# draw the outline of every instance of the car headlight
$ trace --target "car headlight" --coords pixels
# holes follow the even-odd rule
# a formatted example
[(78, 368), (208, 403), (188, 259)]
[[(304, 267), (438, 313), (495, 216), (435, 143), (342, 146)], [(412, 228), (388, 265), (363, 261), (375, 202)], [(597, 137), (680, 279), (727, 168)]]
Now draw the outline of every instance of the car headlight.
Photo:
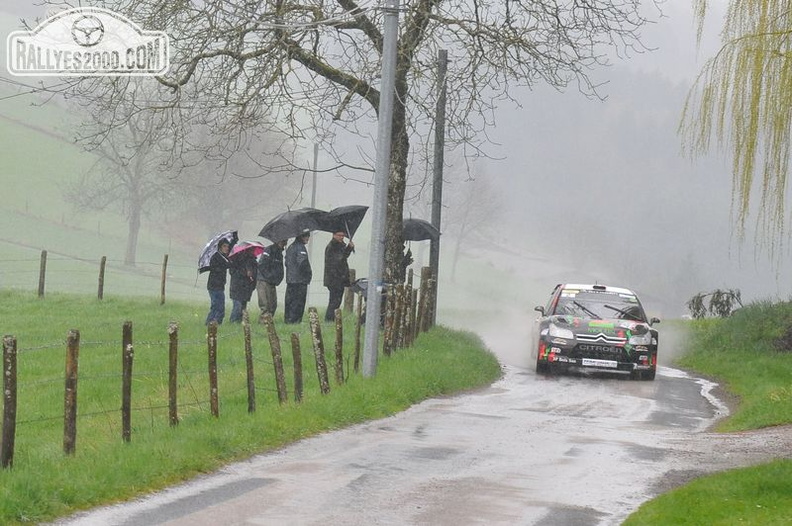
[(652, 337), (650, 332), (648, 332), (639, 335), (633, 334), (629, 337), (629, 344), (634, 345), (651, 345), (652, 341)]
[(569, 329), (560, 327), (554, 324), (550, 324), (548, 333), (550, 337), (568, 339), (574, 339), (574, 333)]

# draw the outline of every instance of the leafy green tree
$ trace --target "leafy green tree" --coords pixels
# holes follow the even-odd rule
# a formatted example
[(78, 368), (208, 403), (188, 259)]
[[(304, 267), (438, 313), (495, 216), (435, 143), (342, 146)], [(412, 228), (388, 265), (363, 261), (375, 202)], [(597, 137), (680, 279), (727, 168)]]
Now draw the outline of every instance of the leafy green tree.
[[(710, 152), (715, 146), (730, 152), (732, 158), (733, 208), (738, 238), (744, 240), (746, 226), (753, 204), (756, 208), (757, 243), (771, 255), (778, 256), (785, 237), (785, 199), (790, 156), (790, 125), (792, 118), (792, 13), (789, 2), (778, 0), (730, 0), (721, 35), (721, 47), (717, 54), (707, 61), (689, 94), (680, 126), (686, 151), (693, 156)], [(698, 34), (701, 41), (704, 22), (713, 0), (693, 0), (698, 23)], [(758, 202), (754, 198), (758, 192)]]

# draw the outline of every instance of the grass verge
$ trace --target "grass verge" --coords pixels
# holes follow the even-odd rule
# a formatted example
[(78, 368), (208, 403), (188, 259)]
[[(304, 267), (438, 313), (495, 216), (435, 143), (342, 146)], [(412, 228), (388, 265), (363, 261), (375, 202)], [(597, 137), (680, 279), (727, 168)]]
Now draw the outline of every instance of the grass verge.
[[(739, 398), (739, 405), (730, 416), (719, 423), (717, 431), (742, 431), (777, 425), (788, 425), (792, 421), (792, 350), (777, 346), (787, 335), (792, 324), (792, 302), (774, 303), (764, 301), (745, 306), (728, 319), (710, 319), (691, 322), (691, 336), (688, 352), (677, 361), (677, 365), (715, 379)], [(754, 467), (733, 470), (700, 478), (644, 504), (624, 522), (625, 526), (667, 524), (684, 525), (722, 525), (741, 524), (764, 525), (789, 524), (792, 516), (792, 460), (780, 460)]]
[[(299, 334), (305, 389), (303, 401), (278, 404), (269, 342), (263, 327), (254, 324), (251, 335), (256, 383), (257, 411), (248, 414), (243, 331), (239, 325), (223, 324), (218, 335), (220, 418), (210, 415), (204, 318), (206, 305), (172, 302), (162, 306), (150, 300), (107, 298), (102, 301), (83, 296), (52, 294), (41, 300), (28, 293), (0, 290), (0, 332), (18, 337), (18, 396), (16, 445), (12, 469), (0, 470), (0, 524), (14, 524), (46, 521), (83, 509), (134, 497), (214, 470), (229, 462), (278, 448), (303, 437), (394, 414), (422, 400), (488, 385), (500, 376), (499, 363), (475, 335), (439, 327), (420, 335), (413, 347), (378, 359), (377, 375), (369, 379), (350, 371), (354, 329), (350, 320), (344, 322), (345, 384), (334, 382), (332, 324), (322, 325), (332, 392), (321, 395), (307, 320), (299, 326), (278, 325), (289, 395), (293, 398), (293, 372), (289, 333)], [(77, 454), (67, 457), (62, 452), (65, 345), (63, 340), (69, 329), (80, 329)], [(121, 440), (121, 327), (125, 320), (132, 320), (134, 345), (132, 439), (127, 444)], [(179, 425), (173, 427), (168, 424), (167, 407), (168, 362), (167, 325), (172, 320), (179, 322)]]

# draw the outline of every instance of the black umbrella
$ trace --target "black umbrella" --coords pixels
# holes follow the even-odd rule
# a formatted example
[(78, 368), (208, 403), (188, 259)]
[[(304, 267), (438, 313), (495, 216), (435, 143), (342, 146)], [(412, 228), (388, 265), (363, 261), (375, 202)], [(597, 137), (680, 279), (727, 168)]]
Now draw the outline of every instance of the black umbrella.
[(238, 240), (238, 235), (236, 230), (228, 230), (220, 233), (214, 236), (205, 246), (199, 257), (198, 268), (199, 274), (208, 271), (211, 258), (217, 251), (220, 240), (225, 239), (233, 246)]
[(405, 241), (418, 241), (431, 239), (436, 240), (439, 238), (440, 234), (439, 230), (427, 221), (421, 219), (409, 218), (403, 220), (403, 236)]
[(278, 215), (265, 224), (259, 233), (259, 236), (270, 240), (276, 242), (299, 236), (306, 231), (314, 230), (318, 230), (321, 218), (328, 213), (314, 208), (305, 207), (300, 209), (287, 211)]
[(344, 231), (351, 240), (368, 210), (368, 206), (358, 205), (348, 205), (335, 208), (328, 212), (321, 218), (319, 230), (330, 232)]

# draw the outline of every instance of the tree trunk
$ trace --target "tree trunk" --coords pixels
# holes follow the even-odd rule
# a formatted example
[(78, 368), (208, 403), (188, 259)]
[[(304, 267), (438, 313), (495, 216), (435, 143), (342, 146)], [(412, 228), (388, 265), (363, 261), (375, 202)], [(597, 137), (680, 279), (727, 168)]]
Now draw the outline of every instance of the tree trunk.
[(138, 238), (141, 222), (141, 207), (133, 204), (131, 207), (128, 222), (128, 236), (124, 263), (127, 265), (134, 266), (136, 262), (136, 253)]
[(404, 245), (402, 222), (409, 148), (405, 107), (400, 101), (406, 100), (407, 96), (406, 82), (400, 74), (396, 84), (396, 95), (393, 106), (391, 162), (389, 177), (385, 237), (385, 250), (384, 281), (388, 283), (394, 283), (399, 275)]
[(451, 275), (450, 280), (452, 283), (456, 283), (456, 271), (462, 243), (463, 237), (468, 228), (467, 228), (469, 213), (471, 207), (469, 204), (463, 208), (465, 211), (462, 217), (462, 223), (459, 228), (453, 255)]

